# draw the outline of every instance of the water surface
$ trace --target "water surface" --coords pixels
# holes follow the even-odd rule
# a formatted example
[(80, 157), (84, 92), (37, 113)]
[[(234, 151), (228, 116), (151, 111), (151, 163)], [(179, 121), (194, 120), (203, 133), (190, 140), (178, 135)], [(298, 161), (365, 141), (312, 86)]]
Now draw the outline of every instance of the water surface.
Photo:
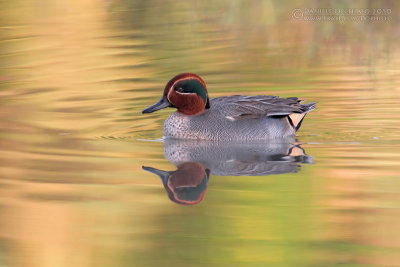
[[(299, 7), (298, 2), (250, 1), (65, 1), (16, 1), (0, 3), (0, 250), (0, 266), (293, 266), (400, 266), (400, 175), (400, 104), (399, 5), (396, 1), (354, 2), (332, 7), (343, 8), (391, 8), (391, 21), (365, 22), (314, 22), (291, 19), (292, 10)], [(181, 71), (199, 73), (206, 82), (211, 97), (235, 94), (295, 96), (317, 103), (317, 109), (307, 115), (294, 143), (304, 150), (305, 156), (290, 155), (290, 145), (259, 144), (258, 149), (241, 147), (245, 156), (235, 152), (234, 146), (220, 146), (218, 151), (202, 144), (178, 145), (188, 155), (187, 149), (198, 149), (228, 163), (226, 170), (212, 167), (188, 183), (175, 182), (171, 188), (198, 189), (205, 194), (196, 205), (180, 205), (171, 200), (162, 182), (157, 176), (142, 169), (146, 166), (165, 171), (176, 171), (182, 163), (196, 170), (199, 158), (186, 158), (182, 161), (170, 160), (164, 153), (166, 144), (161, 141), (163, 122), (172, 109), (141, 115), (141, 110), (159, 100), (166, 82)], [(313, 7), (314, 2), (305, 1), (301, 8)]]

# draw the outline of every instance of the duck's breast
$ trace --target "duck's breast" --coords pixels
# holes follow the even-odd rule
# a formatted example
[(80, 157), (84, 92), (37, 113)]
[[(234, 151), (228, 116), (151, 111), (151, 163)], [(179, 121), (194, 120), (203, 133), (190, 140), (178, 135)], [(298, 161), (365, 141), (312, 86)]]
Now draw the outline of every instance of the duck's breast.
[(169, 137), (187, 139), (216, 140), (260, 140), (276, 138), (281, 138), (294, 135), (295, 131), (290, 125), (286, 117), (274, 118), (269, 117), (236, 119), (225, 116), (220, 110), (213, 108), (200, 115), (188, 116), (175, 112), (168, 117), (164, 125), (164, 136)]

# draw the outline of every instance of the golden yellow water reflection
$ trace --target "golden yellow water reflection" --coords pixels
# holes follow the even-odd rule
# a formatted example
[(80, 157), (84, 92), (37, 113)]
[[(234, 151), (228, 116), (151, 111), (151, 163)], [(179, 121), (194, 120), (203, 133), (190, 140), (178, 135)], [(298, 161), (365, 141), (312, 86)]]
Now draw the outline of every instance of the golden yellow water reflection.
[[(314, 1), (306, 1), (300, 6), (295, 0), (282, 3), (275, 1), (143, 1), (123, 0), (27, 1), (17, 0), (0, 2), (0, 242), (0, 265), (5, 266), (261, 266), (329, 266), (339, 264), (350, 266), (400, 266), (399, 194), (400, 108), (399, 3), (395, 1), (361, 1), (331, 4), (325, 8), (348, 8), (391, 9), (391, 21), (343, 22), (295, 20), (290, 16), (295, 8), (316, 8)], [(317, 109), (308, 115), (297, 138), (315, 164), (304, 164), (294, 173), (252, 176), (210, 175), (206, 194), (200, 204), (188, 207), (170, 202), (158, 177), (142, 170), (143, 165), (163, 170), (176, 170), (175, 165), (164, 158), (163, 143), (157, 140), (162, 137), (162, 123), (172, 110), (165, 110), (144, 116), (139, 111), (159, 99), (165, 83), (175, 74), (188, 71), (198, 73), (207, 81), (210, 97), (234, 94), (269, 94), (298, 97), (317, 102)]]

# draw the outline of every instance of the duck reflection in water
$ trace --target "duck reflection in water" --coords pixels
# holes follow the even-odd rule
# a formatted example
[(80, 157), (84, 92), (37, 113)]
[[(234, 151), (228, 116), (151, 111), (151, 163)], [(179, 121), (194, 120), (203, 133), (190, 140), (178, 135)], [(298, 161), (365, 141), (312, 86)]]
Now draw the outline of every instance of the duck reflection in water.
[(158, 175), (161, 179), (170, 199), (175, 202), (179, 204), (188, 205), (193, 205), (201, 202), (203, 198), (207, 188), (209, 179), (210, 171), (201, 164), (196, 162), (184, 162), (186, 163), (179, 164), (176, 171), (164, 171), (149, 167), (143, 167), (144, 170), (151, 172)]
[(164, 140), (164, 157), (176, 166), (178, 170), (172, 171), (165, 171), (149, 167), (143, 166), (143, 170), (153, 173), (159, 176), (161, 179), (170, 199), (178, 204), (189, 205), (199, 204), (202, 201), (207, 188), (210, 174), (221, 176), (260, 176), (276, 174), (292, 173), (296, 173), (302, 164), (309, 164), (313, 163), (313, 157), (306, 155), (304, 149), (297, 144), (294, 138), (287, 139), (275, 140), (268, 143), (263, 142), (259, 143), (255, 142), (247, 143), (217, 142), (188, 140), (168, 139)]

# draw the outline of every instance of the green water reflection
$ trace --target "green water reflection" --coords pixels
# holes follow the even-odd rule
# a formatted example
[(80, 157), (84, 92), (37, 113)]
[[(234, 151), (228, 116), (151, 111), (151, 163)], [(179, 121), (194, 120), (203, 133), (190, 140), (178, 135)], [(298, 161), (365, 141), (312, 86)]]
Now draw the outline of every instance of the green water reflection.
[[(0, 1), (0, 174), (0, 266), (331, 266), (341, 264), (347, 266), (400, 266), (399, 214), (400, 200), (399, 160), (400, 138), (399, 3), (395, 1), (359, 1), (327, 3), (287, 1), (143, 1), (121, 0), (27, 1)], [(314, 164), (304, 164), (297, 172), (257, 176), (210, 174), (206, 194), (202, 202), (193, 206), (177, 205), (169, 200), (158, 178), (142, 170), (142, 165), (164, 170), (176, 170), (175, 166), (163, 156), (162, 123), (172, 110), (164, 110), (142, 117), (141, 110), (159, 99), (165, 83), (180, 72), (196, 72), (205, 79), (211, 97), (235, 94), (267, 94), (296, 97), (318, 102), (317, 109), (307, 116), (297, 138), (305, 152), (314, 158)], [(298, 8), (391, 9), (390, 20), (344, 21), (340, 22), (293, 19), (293, 10)]]

